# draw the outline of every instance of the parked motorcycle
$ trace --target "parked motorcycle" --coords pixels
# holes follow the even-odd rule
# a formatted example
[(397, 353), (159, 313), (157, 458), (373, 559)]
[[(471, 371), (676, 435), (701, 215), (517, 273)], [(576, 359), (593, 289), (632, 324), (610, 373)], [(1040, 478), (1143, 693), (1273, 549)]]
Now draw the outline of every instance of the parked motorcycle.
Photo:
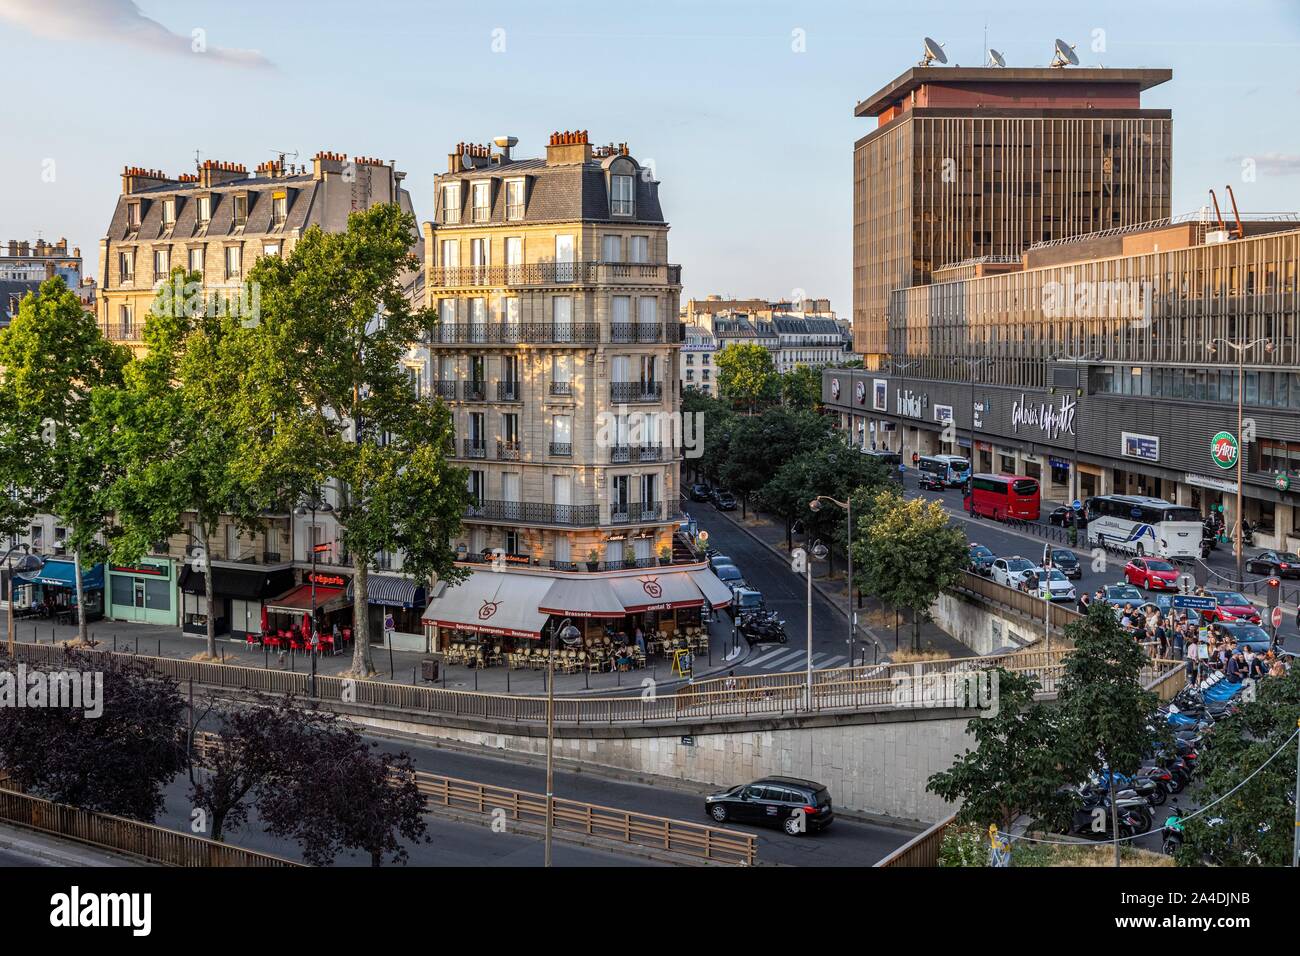
[(764, 642), (788, 643), (788, 635), (785, 629), (785, 622), (776, 617), (775, 612), (754, 612), (742, 616), (737, 624), (737, 630), (750, 644)]
[(1177, 804), (1172, 804), (1169, 815), (1165, 820), (1162, 830), (1162, 848), (1164, 853), (1171, 856), (1175, 855), (1181, 847), (1184, 841), (1184, 830), (1181, 811)]

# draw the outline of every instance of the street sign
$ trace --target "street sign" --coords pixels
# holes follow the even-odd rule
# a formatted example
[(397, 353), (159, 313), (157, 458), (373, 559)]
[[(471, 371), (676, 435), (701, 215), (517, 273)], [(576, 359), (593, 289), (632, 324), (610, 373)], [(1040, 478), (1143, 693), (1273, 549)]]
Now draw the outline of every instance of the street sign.
[(1217, 601), (1214, 597), (1178, 594), (1173, 596), (1172, 601), (1174, 608), (1188, 608), (1198, 610), (1214, 610), (1217, 606)]
[(1272, 625), (1275, 629), (1281, 627), (1283, 616), (1282, 608), (1280, 606), (1272, 608), (1270, 619)]
[(1212, 437), (1211, 450), (1212, 458), (1217, 466), (1223, 469), (1230, 469), (1236, 466), (1239, 452), (1237, 440), (1232, 434), (1226, 431), (1220, 431)]
[(700, 530), (698, 537), (699, 540), (702, 544), (707, 542), (709, 539), (709, 534), (707, 530)]
[(1082, 510), (1082, 502), (1076, 498), (1072, 503), (1072, 509), (1076, 511)]

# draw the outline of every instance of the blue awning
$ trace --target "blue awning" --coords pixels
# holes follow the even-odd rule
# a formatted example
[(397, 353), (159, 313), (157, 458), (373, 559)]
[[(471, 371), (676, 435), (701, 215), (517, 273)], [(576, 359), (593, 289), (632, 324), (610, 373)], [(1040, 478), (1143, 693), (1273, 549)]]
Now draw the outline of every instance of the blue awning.
[[(46, 586), (64, 587), (76, 590), (75, 564), (71, 559), (47, 558), (41, 568), (37, 571), (15, 575), (15, 584), (38, 584)], [(104, 586), (104, 564), (96, 564), (91, 568), (82, 570), (82, 590), (102, 590)]]
[[(393, 575), (371, 574), (367, 578), (368, 603), (374, 605), (410, 608), (424, 605), (423, 587), (418, 586), (414, 580)], [(354, 600), (354, 583), (350, 581), (347, 590), (347, 598)]]

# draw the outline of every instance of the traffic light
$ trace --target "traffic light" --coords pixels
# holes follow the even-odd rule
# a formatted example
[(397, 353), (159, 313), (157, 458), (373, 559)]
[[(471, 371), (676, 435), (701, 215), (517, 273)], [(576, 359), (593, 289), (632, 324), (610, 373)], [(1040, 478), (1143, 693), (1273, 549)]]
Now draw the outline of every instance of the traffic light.
[(1270, 609), (1278, 606), (1280, 599), (1280, 580), (1275, 577), (1270, 577), (1267, 582), (1267, 602)]

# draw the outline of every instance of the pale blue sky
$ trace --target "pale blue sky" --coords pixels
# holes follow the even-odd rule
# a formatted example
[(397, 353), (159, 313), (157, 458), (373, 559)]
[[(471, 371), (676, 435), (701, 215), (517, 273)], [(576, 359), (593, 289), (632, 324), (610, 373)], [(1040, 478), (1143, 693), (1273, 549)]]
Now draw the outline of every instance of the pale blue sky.
[[(854, 104), (917, 62), (923, 34), (945, 41), (949, 62), (975, 66), (983, 59), (984, 33), (1011, 65), (1047, 65), (1055, 35), (1075, 43), (1083, 65), (1171, 67), (1174, 81), (1147, 94), (1146, 105), (1174, 110), (1174, 211), (1193, 211), (1230, 181), (1244, 210), (1300, 210), (1300, 4), (1288, 0), (1072, 2), (1026, 0), (881, 3), (658, 0), (640, 4), (514, 0), (489, 2), (170, 0), (0, 0), (0, 45), (5, 62), (0, 103), (0, 239), (68, 236), (92, 270), (126, 163), (177, 173), (193, 170), (194, 154), (253, 165), (280, 149), (300, 151), (303, 162), (320, 148), (398, 160), (422, 221), (432, 210), (432, 179), (454, 143), (517, 134), (522, 155), (539, 155), (551, 130), (587, 128), (596, 142), (627, 141), (638, 160), (654, 160), (671, 231), (670, 258), (683, 264), (684, 295), (789, 296), (794, 289), (831, 297), (841, 315), (851, 311), (851, 144), (871, 127), (851, 115)], [(1242, 182), (1241, 157), (1256, 158), (1256, 181)], [(194, 29), (206, 30), (207, 54), (190, 52)], [(1104, 30), (1104, 52), (1093, 52), (1095, 30)], [(805, 52), (794, 52), (796, 30), (803, 31)], [(53, 159), (53, 183), (41, 176)]]

